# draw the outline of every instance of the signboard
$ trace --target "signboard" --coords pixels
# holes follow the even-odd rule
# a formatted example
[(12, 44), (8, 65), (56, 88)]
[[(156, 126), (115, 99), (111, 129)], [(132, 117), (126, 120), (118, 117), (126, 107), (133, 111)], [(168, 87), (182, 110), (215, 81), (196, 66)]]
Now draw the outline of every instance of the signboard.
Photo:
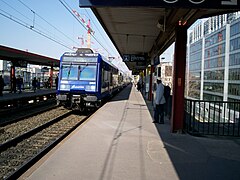
[(25, 67), (26, 68), (28, 63), (26, 62), (28, 61), (22, 60), (18, 60), (16, 61), (12, 61), (13, 65), (16, 67)]
[(123, 62), (130, 62), (130, 55), (125, 55), (127, 54), (123, 55)]
[(140, 71), (138, 70), (134, 70), (136, 69), (132, 70), (132, 75), (139, 75)]
[(166, 7), (175, 8), (196, 8), (217, 9), (237, 9), (235, 10), (240, 9), (240, 0), (211, 0), (153, 0), (149, 1), (143, 0), (79, 0), (79, 6), (82, 7), (98, 7), (96, 6), (103, 7), (125, 7), (155, 7), (168, 8)]
[(165, 76), (172, 76), (172, 66), (165, 66)]
[(146, 69), (146, 61), (142, 62), (136, 62), (135, 67), (137, 69)]
[(144, 55), (130, 54), (124, 54), (123, 57), (123, 62), (145, 62), (146, 61), (146, 57)]
[(157, 57), (154, 57), (153, 61), (153, 65), (156, 66), (161, 63), (160, 62), (159, 56), (155, 56)]

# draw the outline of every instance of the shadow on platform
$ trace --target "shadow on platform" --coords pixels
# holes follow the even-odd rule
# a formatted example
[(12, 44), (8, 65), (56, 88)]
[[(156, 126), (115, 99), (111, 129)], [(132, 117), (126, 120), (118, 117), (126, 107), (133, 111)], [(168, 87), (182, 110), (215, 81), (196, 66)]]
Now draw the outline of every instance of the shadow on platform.
[[(165, 117), (165, 124), (155, 124), (157, 130), (172, 163), (178, 175), (179, 179), (188, 180), (193, 180), (191, 179), (200, 180), (210, 180), (214, 179), (223, 180), (229, 179), (234, 180), (238, 180), (240, 177), (240, 173), (239, 169), (240, 165), (240, 138), (230, 138), (198, 137), (187, 134), (181, 134), (171, 133), (171, 125), (170, 120)], [(148, 108), (153, 118), (153, 109), (152, 102), (145, 99)]]

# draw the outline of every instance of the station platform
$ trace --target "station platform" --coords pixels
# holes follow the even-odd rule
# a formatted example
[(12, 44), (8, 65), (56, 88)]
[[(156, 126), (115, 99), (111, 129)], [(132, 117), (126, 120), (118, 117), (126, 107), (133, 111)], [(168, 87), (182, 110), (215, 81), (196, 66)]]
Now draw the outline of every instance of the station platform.
[(33, 90), (29, 89), (22, 90), (22, 92), (21, 93), (15, 92), (17, 93), (10, 93), (6, 91), (3, 91), (3, 96), (0, 96), (0, 103), (2, 102), (6, 102), (12, 100), (17, 100), (25, 98), (33, 97), (43, 95), (47, 95), (52, 94), (57, 92), (56, 89), (50, 89), (45, 88), (41, 89), (37, 89), (35, 93)]
[(129, 85), (111, 100), (93, 114), (83, 125), (78, 128), (46, 155), (23, 175), (18, 179), (38, 180), (42, 179), (61, 180), (65, 179), (98, 180), (174, 180), (178, 179), (189, 180), (236, 179), (240, 179), (240, 139), (215, 138), (201, 137), (195, 137), (188, 134), (174, 134), (170, 132), (170, 121), (165, 117), (165, 124), (156, 124), (152, 123), (153, 110), (151, 102), (146, 101), (140, 92), (136, 90), (134, 86)]

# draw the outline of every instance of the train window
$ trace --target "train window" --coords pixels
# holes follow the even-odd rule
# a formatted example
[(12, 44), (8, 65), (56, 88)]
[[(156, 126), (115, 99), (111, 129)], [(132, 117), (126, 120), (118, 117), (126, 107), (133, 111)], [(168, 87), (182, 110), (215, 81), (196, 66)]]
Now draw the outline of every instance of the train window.
[(68, 65), (63, 65), (62, 68), (62, 72), (61, 76), (63, 80), (77, 80), (78, 78), (78, 67), (79, 66), (70, 64)]
[(81, 64), (79, 76), (79, 80), (96, 80), (96, 66), (82, 65)]

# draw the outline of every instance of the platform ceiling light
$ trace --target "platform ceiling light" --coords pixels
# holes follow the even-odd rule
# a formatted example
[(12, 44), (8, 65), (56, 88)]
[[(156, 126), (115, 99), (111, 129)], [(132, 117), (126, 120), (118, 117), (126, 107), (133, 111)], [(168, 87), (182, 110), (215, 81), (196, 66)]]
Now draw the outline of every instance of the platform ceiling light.
[(157, 28), (161, 30), (159, 31), (161, 31), (165, 32), (166, 20), (166, 11), (164, 11), (164, 15), (158, 20), (157, 24)]
[(166, 31), (164, 29), (164, 24), (161, 24), (159, 21), (157, 24), (157, 28), (161, 30), (159, 31), (164, 31), (162, 32)]

